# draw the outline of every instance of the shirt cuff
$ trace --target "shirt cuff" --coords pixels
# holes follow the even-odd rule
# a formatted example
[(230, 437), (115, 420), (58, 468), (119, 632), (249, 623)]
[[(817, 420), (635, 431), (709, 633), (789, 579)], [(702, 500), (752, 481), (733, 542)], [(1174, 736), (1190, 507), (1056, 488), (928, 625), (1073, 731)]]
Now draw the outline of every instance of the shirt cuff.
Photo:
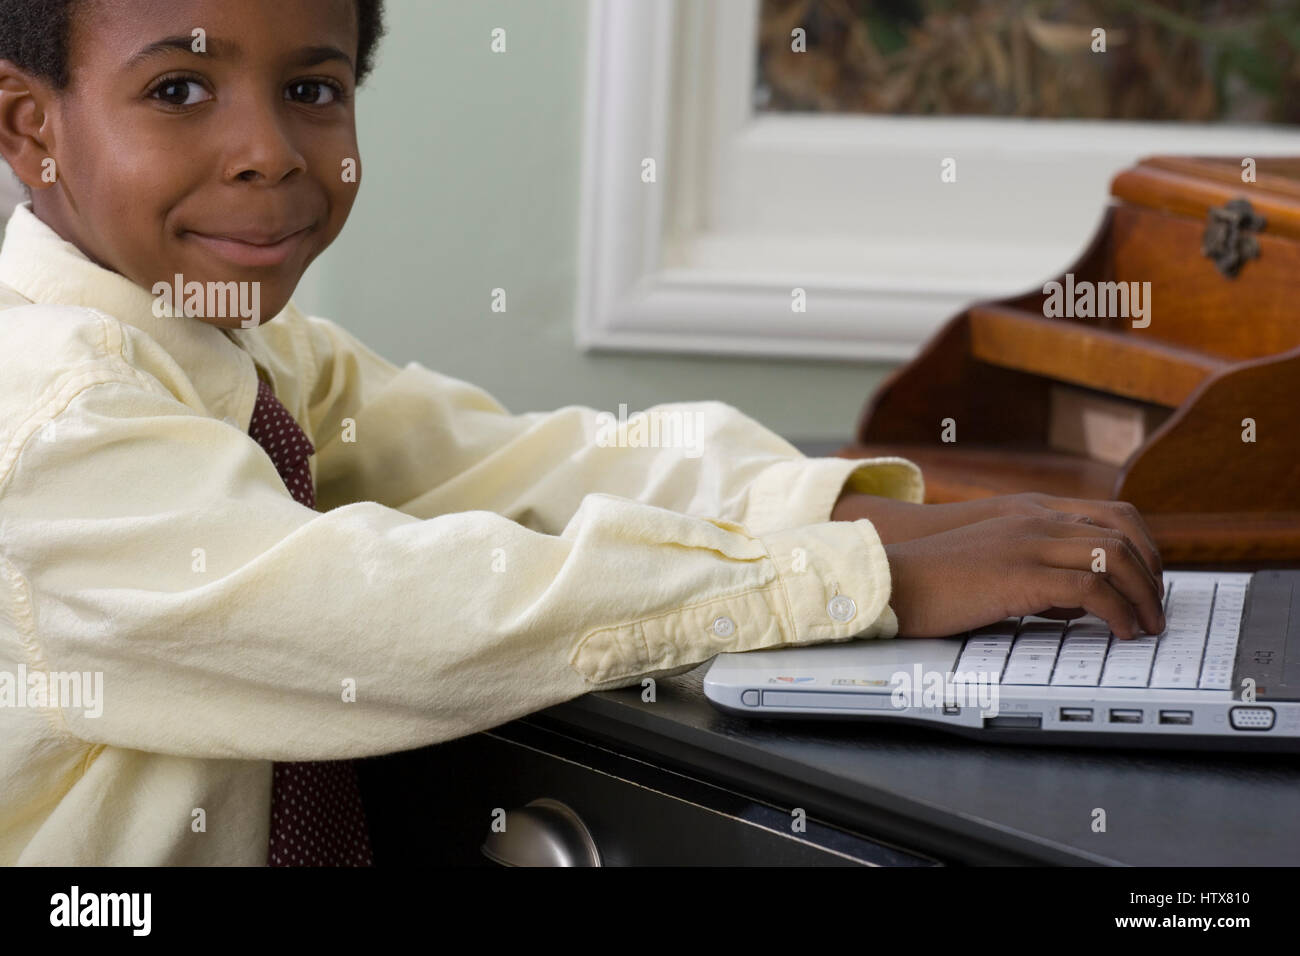
[[(899, 624), (889, 604), (891, 581), (887, 555), (871, 521), (862, 519), (849, 522), (827, 522), (779, 531), (756, 540), (772, 571), (767, 583), (735, 593), (722, 594), (676, 610), (587, 634), (579, 643), (569, 662), (595, 691), (628, 685), (632, 681), (681, 673), (722, 652), (738, 652), (866, 638), (895, 638)], [(722, 528), (744, 534), (748, 529), (719, 519), (708, 519)]]
[(924, 483), (920, 469), (912, 462), (900, 457), (885, 457), (862, 459), (828, 457), (824, 458), (804, 458), (782, 461), (768, 467), (750, 484), (746, 509), (739, 522), (753, 535), (760, 536), (786, 529), (829, 521), (835, 504), (843, 491), (864, 493), (921, 504), (924, 499)]

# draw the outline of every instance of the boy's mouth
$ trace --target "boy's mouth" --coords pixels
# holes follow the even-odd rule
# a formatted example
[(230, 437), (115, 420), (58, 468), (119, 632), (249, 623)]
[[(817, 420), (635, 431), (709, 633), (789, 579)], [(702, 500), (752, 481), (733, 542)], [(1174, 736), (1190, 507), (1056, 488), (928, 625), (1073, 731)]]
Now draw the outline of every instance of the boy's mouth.
[(191, 231), (182, 234), (192, 238), (213, 254), (233, 264), (246, 267), (267, 267), (283, 265), (297, 249), (302, 240), (313, 230), (311, 225), (292, 231), (281, 231), (273, 233), (262, 233), (243, 231), (208, 234)]

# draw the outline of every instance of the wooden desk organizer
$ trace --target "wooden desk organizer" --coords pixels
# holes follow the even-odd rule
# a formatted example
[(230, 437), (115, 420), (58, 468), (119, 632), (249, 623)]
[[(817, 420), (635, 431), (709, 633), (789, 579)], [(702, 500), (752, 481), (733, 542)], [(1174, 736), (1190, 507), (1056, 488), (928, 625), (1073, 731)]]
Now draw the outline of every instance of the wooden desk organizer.
[[(858, 422), (857, 441), (837, 453), (847, 458), (899, 453), (923, 468), (929, 501), (951, 501), (1024, 491), (1131, 501), (1145, 515), (1167, 562), (1282, 561), (1300, 560), (1300, 159), (1258, 159), (1255, 182), (1243, 181), (1242, 159), (1152, 157), (1117, 175), (1104, 222), (1081, 258), (1055, 282), (1081, 289), (1080, 283), (1150, 283), (1147, 317), (1056, 317), (1059, 299), (1039, 290), (1009, 299), (974, 304), (946, 324), (913, 361), (897, 370), (869, 401)], [(1081, 454), (1078, 414), (1113, 417), (1102, 429), (1119, 439)], [(1108, 313), (1123, 304), (1113, 287), (1102, 287)]]

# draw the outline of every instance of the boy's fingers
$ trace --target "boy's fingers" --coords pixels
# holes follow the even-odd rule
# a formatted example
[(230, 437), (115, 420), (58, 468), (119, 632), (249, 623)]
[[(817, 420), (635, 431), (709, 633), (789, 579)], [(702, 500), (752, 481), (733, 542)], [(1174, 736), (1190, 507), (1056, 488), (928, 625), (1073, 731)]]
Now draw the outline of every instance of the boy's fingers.
[[(1146, 556), (1141, 555), (1136, 545), (1122, 531), (1099, 524), (1076, 520), (1069, 520), (1072, 516), (1061, 512), (1056, 519), (1049, 522), (1045, 530), (1051, 538), (1096, 538), (1107, 539), (1103, 545), (1108, 563), (1111, 553), (1127, 553), (1138, 559), (1138, 564), (1149, 580), (1150, 585), (1158, 600), (1162, 600), (1164, 592), (1162, 575), (1153, 571)], [(1077, 567), (1073, 561), (1067, 567)]]
[(1122, 532), (1139, 551), (1163, 593), (1163, 563), (1151, 532), (1137, 509), (1125, 503), (1112, 503), (1107, 507), (1099, 509), (1100, 518), (1095, 513), (1089, 516)]
[(1058, 569), (1053, 570), (1049, 586), (1049, 600), (1057, 607), (1081, 607), (1105, 621), (1116, 636), (1125, 641), (1137, 636), (1139, 626), (1132, 603), (1122, 595), (1101, 575), (1087, 571)]
[(1147, 633), (1156, 634), (1163, 632), (1165, 626), (1163, 608), (1161, 577), (1154, 575), (1132, 540), (1117, 531), (1103, 532), (1101, 538), (1090, 547), (1087, 557), (1091, 557), (1096, 547), (1100, 547), (1105, 557), (1105, 573), (1111, 575), (1118, 590), (1132, 601), (1138, 610), (1140, 620)]
[[(1155, 582), (1140, 556), (1128, 541), (1116, 533), (1113, 537), (1103, 536), (1081, 540), (1060, 538), (1049, 541), (1044, 553), (1045, 562), (1055, 567), (1083, 571), (1106, 580), (1130, 605), (1130, 615), (1136, 613), (1138, 622), (1147, 633), (1158, 634), (1164, 630), (1163, 608)], [(1101, 570), (1097, 570), (1095, 553), (1099, 548), (1105, 558)]]
[(1159, 587), (1162, 596), (1164, 592), (1162, 560), (1149, 529), (1137, 509), (1124, 502), (1114, 502), (1084, 499), (1060, 499), (1050, 499), (1050, 507), (1071, 513), (1084, 515), (1104, 526), (1123, 532), (1138, 548)]

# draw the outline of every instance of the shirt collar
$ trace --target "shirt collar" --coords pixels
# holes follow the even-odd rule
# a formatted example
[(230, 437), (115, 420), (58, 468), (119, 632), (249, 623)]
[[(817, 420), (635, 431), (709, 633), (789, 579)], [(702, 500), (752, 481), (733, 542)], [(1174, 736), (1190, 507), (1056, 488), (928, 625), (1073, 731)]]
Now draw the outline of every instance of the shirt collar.
[(258, 367), (251, 356), (227, 331), (192, 317), (154, 316), (154, 294), (121, 275), (94, 263), (75, 245), (65, 240), (32, 212), (30, 200), (16, 207), (7, 225), (0, 251), (0, 280), (34, 304), (53, 304), (94, 308), (138, 329), (158, 342), (185, 371), (212, 416), (232, 420), (247, 432), (257, 395)]

